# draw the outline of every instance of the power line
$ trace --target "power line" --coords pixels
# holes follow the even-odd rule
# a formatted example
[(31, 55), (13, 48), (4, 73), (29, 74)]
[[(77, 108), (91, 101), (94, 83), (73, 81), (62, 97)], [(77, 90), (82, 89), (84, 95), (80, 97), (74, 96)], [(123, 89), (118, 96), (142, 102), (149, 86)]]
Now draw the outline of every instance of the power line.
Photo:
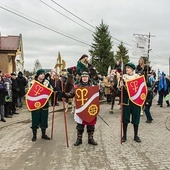
[[(96, 27), (95, 27), (81, 18), (70, 11), (59, 4), (53, 0), (51, 0), (51, 1), (61, 8), (68, 12), (69, 13), (83, 22), (92, 27), (96, 29)], [(111, 37), (111, 38), (116, 40), (117, 41), (122, 42), (127, 45), (131, 46), (133, 46), (129, 44), (117, 39), (118, 38), (116, 38), (112, 36)]]
[(39, 1), (47, 6), (56, 12), (70, 20), (75, 23), (89, 31), (93, 33), (93, 31), (84, 26), (80, 24), (74, 20), (70, 18), (62, 13), (58, 11), (54, 8), (49, 5), (41, 0), (39, 0)]
[(95, 27), (84, 20), (79, 17), (68, 10), (53, 0), (51, 0), (51, 1), (66, 11), (72, 15), (85, 23), (90, 26), (94, 28), (97, 28)]
[(8, 9), (4, 7), (0, 6), (0, 8), (2, 8), (4, 10), (9, 12), (22, 18), (35, 24), (45, 28), (51, 31), (66, 37), (70, 39), (74, 40), (83, 44), (90, 46), (90, 44), (84, 42), (75, 38), (60, 32), (54, 29), (44, 25), (33, 20), (29, 19), (29, 18), (19, 14)]
[(158, 55), (151, 51), (152, 54), (158, 57), (162, 58), (162, 57)]

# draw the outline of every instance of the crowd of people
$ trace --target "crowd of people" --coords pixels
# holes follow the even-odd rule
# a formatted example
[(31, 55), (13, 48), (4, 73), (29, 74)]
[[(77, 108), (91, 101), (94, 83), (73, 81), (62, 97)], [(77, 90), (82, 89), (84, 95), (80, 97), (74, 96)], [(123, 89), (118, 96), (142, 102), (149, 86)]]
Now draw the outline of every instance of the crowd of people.
[(6, 122), (6, 118), (12, 118), (14, 114), (19, 114), (16, 109), (16, 107), (21, 108), (22, 108), (25, 94), (26, 94), (25, 89), (27, 85), (27, 79), (24, 77), (22, 72), (19, 72), (17, 76), (16, 73), (3, 73), (1, 70), (0, 72), (0, 113), (1, 119), (0, 119), (2, 122)]
[[(122, 142), (126, 142), (127, 138), (127, 128), (130, 121), (134, 127), (134, 141), (141, 142), (141, 140), (138, 135), (138, 131), (140, 120), (141, 112), (144, 111), (146, 118), (146, 123), (151, 123), (153, 120), (150, 110), (152, 103), (153, 98), (157, 95), (157, 105), (163, 107), (164, 99), (168, 107), (170, 106), (168, 96), (169, 98), (170, 80), (166, 76), (164, 72), (156, 76), (156, 72), (151, 68), (149, 64), (144, 64), (143, 58), (140, 58), (138, 64), (136, 65), (130, 62), (126, 63), (122, 71), (122, 64), (120, 60), (117, 60), (114, 65), (108, 73), (108, 75), (101, 75), (93, 66), (88, 63), (88, 55), (84, 54), (80, 58), (77, 62), (77, 65), (64, 71), (68, 74), (62, 74), (58, 75), (55, 69), (52, 69), (50, 73), (45, 73), (45, 71), (41, 69), (36, 72), (34, 80), (52, 89), (53, 91), (49, 101), (43, 107), (33, 111), (31, 111), (32, 119), (32, 127), (31, 125), (33, 136), (31, 141), (37, 141), (37, 130), (40, 126), (42, 133), (42, 139), (51, 140), (46, 134), (46, 130), (48, 127), (48, 113), (49, 103), (53, 106), (59, 105), (59, 101), (64, 100), (66, 105), (70, 104), (70, 100), (75, 96), (75, 87), (85, 87), (99, 85), (99, 98), (101, 99), (105, 98), (108, 104), (111, 105), (111, 113), (113, 113), (113, 108), (115, 100), (115, 97), (119, 97), (119, 101), (118, 104), (122, 104), (122, 121), (123, 131)], [(17, 76), (15, 73), (4, 73), (0, 72), (0, 109), (1, 121), (6, 122), (6, 118), (12, 118), (12, 114), (18, 114), (16, 111), (16, 107), (22, 108), (23, 103), (25, 94), (25, 89), (29, 82), (27, 80), (24, 76), (22, 72), (19, 72)], [(127, 90), (126, 83), (130, 80), (136, 79), (141, 76), (143, 74), (147, 88), (146, 99), (143, 105), (139, 105), (134, 103), (131, 99)], [(93, 139), (93, 135), (95, 130), (96, 118), (90, 123), (80, 119), (76, 113), (74, 117), (77, 124), (76, 128), (77, 130), (77, 139), (74, 145), (77, 146), (82, 144), (82, 137), (84, 130), (85, 126), (87, 126), (88, 139), (88, 143), (93, 145), (97, 145), (97, 142)], [(123, 98), (121, 101), (121, 89), (123, 94)]]

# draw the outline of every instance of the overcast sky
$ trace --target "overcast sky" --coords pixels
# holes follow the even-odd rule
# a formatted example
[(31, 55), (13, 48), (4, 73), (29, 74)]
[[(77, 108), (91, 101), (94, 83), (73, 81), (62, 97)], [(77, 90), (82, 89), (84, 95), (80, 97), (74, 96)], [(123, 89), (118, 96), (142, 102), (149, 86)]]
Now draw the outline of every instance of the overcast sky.
[[(103, 19), (104, 24), (108, 25), (110, 33), (113, 38), (113, 50), (116, 52), (119, 41), (115, 40), (116, 39), (124, 42), (126, 47), (129, 51), (130, 60), (137, 65), (139, 57), (132, 55), (133, 34), (142, 34), (147, 35), (151, 33), (150, 49), (151, 48), (149, 59), (150, 59), (152, 68), (156, 70), (159, 69), (169, 75), (170, 39), (170, 0), (53, 0), (60, 5), (56, 4), (50, 0), (41, 0), (47, 4), (46, 5), (39, 0), (1, 0), (0, 5), (19, 14), (39, 23), (55, 31), (52, 31), (48, 29), (30, 22), (22, 18), (4, 10), (5, 9), (0, 8), (0, 27), (2, 36), (22, 34), (25, 60), (25, 69), (31, 71), (33, 70), (35, 62), (38, 58), (43, 68), (54, 68), (58, 56), (58, 52), (60, 52), (62, 58), (66, 63), (66, 67), (75, 66), (78, 59), (84, 54), (89, 54), (88, 51), (93, 41), (92, 35), (95, 30), (94, 27), (99, 26)], [(72, 13), (88, 23), (87, 24), (75, 17), (59, 6), (59, 5), (70, 11)], [(71, 38), (61, 35), (62, 34), (72, 37)], [(52, 9), (47, 6), (48, 5), (54, 9)], [(72, 40), (74, 39), (79, 41)]]

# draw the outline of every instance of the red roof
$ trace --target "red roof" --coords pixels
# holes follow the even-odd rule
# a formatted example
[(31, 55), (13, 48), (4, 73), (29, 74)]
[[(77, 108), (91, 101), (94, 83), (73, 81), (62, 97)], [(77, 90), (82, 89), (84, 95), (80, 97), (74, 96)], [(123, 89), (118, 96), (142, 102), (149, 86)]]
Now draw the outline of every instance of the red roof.
[(0, 36), (0, 50), (13, 50), (11, 51), (16, 50), (20, 47), (19, 46), (20, 36)]

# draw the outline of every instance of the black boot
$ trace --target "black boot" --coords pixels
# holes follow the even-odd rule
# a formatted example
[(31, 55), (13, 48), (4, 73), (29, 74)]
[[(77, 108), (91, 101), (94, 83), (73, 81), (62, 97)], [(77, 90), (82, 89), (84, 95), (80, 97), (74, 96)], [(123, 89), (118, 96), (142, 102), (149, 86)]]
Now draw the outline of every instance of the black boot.
[(37, 139), (37, 129), (32, 129), (33, 135), (32, 142), (35, 142)]
[(49, 140), (51, 139), (46, 135), (46, 129), (41, 129), (42, 133), (42, 139)]
[(75, 143), (74, 142), (74, 146), (78, 146), (78, 145), (82, 144), (82, 136), (83, 132), (79, 131), (77, 131), (77, 139)]
[(88, 144), (95, 145), (97, 145), (97, 141), (96, 143), (95, 140), (93, 138), (93, 133), (95, 132), (91, 131), (93, 132), (88, 132)]
[(124, 124), (123, 122), (123, 133), (122, 142), (125, 142), (127, 139), (127, 134), (126, 136), (127, 132), (127, 128), (128, 124)]
[(134, 125), (134, 141), (138, 142), (139, 144), (141, 142), (140, 138), (138, 136), (138, 125)]
[(166, 103), (167, 103), (167, 107), (169, 107), (170, 105), (169, 100), (167, 100)]
[(3, 116), (1, 119), (2, 122), (6, 122), (6, 121)]

